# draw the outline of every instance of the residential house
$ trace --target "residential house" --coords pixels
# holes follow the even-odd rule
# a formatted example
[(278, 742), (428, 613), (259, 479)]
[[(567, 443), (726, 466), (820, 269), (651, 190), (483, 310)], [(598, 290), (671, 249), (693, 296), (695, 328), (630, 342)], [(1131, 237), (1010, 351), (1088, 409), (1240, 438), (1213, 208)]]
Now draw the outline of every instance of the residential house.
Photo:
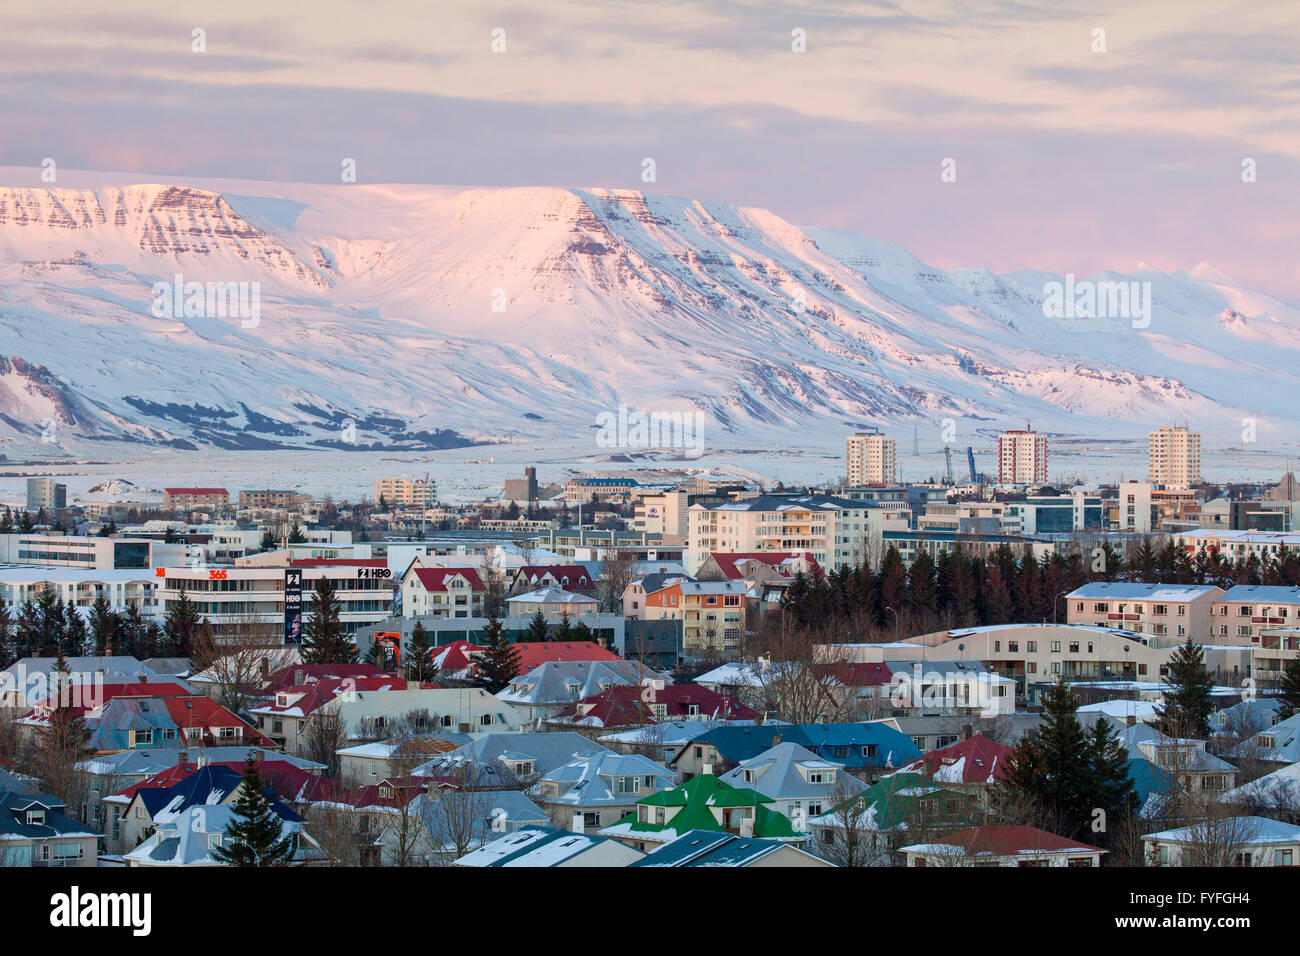
[(520, 673), (496, 696), (499, 700), (516, 708), (531, 722), (554, 717), (579, 701), (602, 693), (612, 687), (621, 685), (642, 686), (644, 681), (671, 683), (671, 679), (635, 661), (565, 661), (547, 661), (527, 673)]
[(636, 867), (826, 867), (834, 865), (791, 844), (775, 840), (761, 839), (711, 830), (692, 830), (629, 865)]
[(579, 701), (549, 720), (547, 724), (607, 729), (620, 727), (631, 728), (667, 721), (705, 721), (756, 720), (759, 716), (757, 712), (740, 704), (733, 698), (694, 684), (679, 684), (660, 687), (653, 682), (639, 687), (627, 685), (614, 686), (596, 695)]
[(935, 838), (927, 843), (909, 845), (901, 849), (908, 867), (945, 866), (1090, 867), (1099, 867), (1101, 856), (1106, 850), (1066, 838), (1031, 826), (980, 826)]
[(1242, 808), (1244, 812), (1269, 813), (1275, 816), (1284, 816), (1290, 819), (1300, 819), (1300, 761), (1273, 771), (1226, 792), (1219, 797), (1220, 802)]
[(338, 749), (340, 779), (359, 785), (376, 783), (380, 780), (402, 774), (415, 754), (423, 755), (423, 762), (437, 755), (450, 752), (472, 740), (468, 734), (441, 731), (435, 734), (407, 737), (400, 740), (381, 740)]
[(803, 843), (807, 836), (795, 829), (789, 819), (771, 807), (773, 799), (751, 789), (732, 787), (713, 775), (699, 775), (673, 789), (659, 792), (638, 801), (635, 810), (617, 823), (599, 831), (603, 835), (613, 837), (641, 851), (671, 842), (689, 831), (699, 829), (732, 832), (743, 836), (775, 839), (784, 842)]
[(676, 775), (665, 767), (640, 754), (629, 755), (601, 752), (576, 758), (544, 774), (532, 791), (535, 801), (545, 809), (554, 825), (579, 832), (595, 831), (615, 823), (632, 810), (640, 798), (676, 786)]
[(596, 590), (596, 584), (588, 570), (581, 565), (522, 565), (511, 574), (507, 594), (511, 597), (547, 588), (554, 588), (569, 592), (581, 592), (590, 594)]
[(520, 789), (534, 783), (542, 776), (579, 757), (612, 752), (582, 735), (570, 732), (538, 733), (496, 732), (479, 736), (453, 751), (435, 756), (414, 770), (417, 775), (456, 777), (466, 786), (478, 789)]
[(582, 618), (596, 614), (599, 609), (599, 602), (588, 594), (569, 591), (553, 587), (547, 587), (514, 596), (507, 599), (509, 617), (531, 617), (539, 612), (549, 621), (558, 621), (565, 617), (574, 622)]
[(161, 749), (174, 750), (193, 747), (224, 746), (269, 748), (275, 746), (273, 741), (212, 699), (202, 696), (171, 697), (120, 697), (107, 702), (98, 717), (86, 719), (91, 732), (87, 748), (94, 752), (105, 753), (135, 749)]
[[(224, 866), (212, 853), (227, 843), (229, 826), (237, 818), (229, 805), (188, 806), (166, 820), (159, 821), (154, 832), (139, 845), (124, 855), (123, 860), (131, 867)], [(282, 822), (281, 836), (291, 838), (293, 850), (290, 863), (300, 865), (322, 859), (320, 848), (304, 829), (301, 819), (292, 811), (281, 805), (275, 809)]]
[(52, 794), (0, 791), (0, 867), (48, 866), (63, 867), (97, 867), (97, 845), (101, 834), (95, 832), (86, 824), (68, 815), (65, 802)]
[(696, 580), (684, 574), (653, 572), (633, 579), (624, 590), (622, 596), (624, 617), (634, 620), (644, 620), (646, 600), (647, 596), (673, 584), (684, 581), (688, 582)]
[(1300, 826), (1260, 816), (1213, 818), (1184, 827), (1143, 835), (1144, 858), (1153, 866), (1188, 866), (1291, 867), (1300, 862)]
[(641, 858), (643, 854), (614, 839), (590, 833), (576, 833), (551, 827), (538, 826), (523, 828), (494, 840), (457, 860), (454, 865), (468, 867), (625, 867)]
[(1280, 721), (1260, 731), (1229, 752), (1229, 757), (1250, 757), (1273, 767), (1284, 766), (1300, 761), (1300, 713)]
[(723, 773), (773, 747), (788, 741), (807, 748), (822, 759), (835, 761), (850, 772), (864, 779), (874, 778), (884, 771), (897, 768), (921, 756), (921, 752), (910, 739), (886, 722), (787, 725), (769, 723), (758, 726), (722, 726), (699, 736), (684, 746), (668, 764), (686, 780), (697, 774)]
[(644, 620), (680, 620), (683, 624), (683, 648), (687, 653), (711, 651), (732, 655), (738, 652), (745, 627), (745, 601), (748, 588), (742, 581), (705, 582), (680, 580), (645, 596)]
[(734, 769), (720, 776), (721, 781), (731, 786), (751, 788), (774, 800), (770, 807), (789, 818), (797, 829), (806, 831), (808, 818), (820, 816), (838, 802), (854, 798), (868, 787), (862, 781), (844, 772), (842, 765), (823, 759), (808, 749), (792, 742), (785, 741), (741, 763)]
[(482, 616), (486, 588), (476, 569), (469, 567), (424, 567), (416, 565), (411, 568), (402, 581), (401, 607), (403, 617), (414, 618), (430, 616), (441, 618), (465, 618)]
[[(659, 762), (667, 764), (690, 742), (711, 730), (724, 726), (755, 726), (756, 720), (725, 721), (709, 720), (693, 721), (662, 722), (597, 737), (598, 742), (620, 753), (643, 753)], [(779, 722), (769, 722), (771, 726), (778, 726)]]

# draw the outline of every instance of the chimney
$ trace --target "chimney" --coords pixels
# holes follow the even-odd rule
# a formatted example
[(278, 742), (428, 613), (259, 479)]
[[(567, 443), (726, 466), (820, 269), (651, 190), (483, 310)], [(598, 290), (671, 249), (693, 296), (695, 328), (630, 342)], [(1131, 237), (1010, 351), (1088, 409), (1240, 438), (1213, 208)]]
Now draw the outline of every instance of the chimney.
[(186, 750), (183, 749), (178, 751), (177, 762), (177, 767), (186, 767), (188, 759), (188, 754)]
[(782, 740), (780, 733), (774, 734), (772, 742), (772, 746), (776, 746), (780, 744)]
[(1126, 727), (1134, 727), (1136, 723), (1136, 716), (1132, 714), (1128, 714), (1126, 718)]
[(962, 726), (963, 740), (969, 740), (973, 735), (973, 726), (970, 724), (966, 724)]

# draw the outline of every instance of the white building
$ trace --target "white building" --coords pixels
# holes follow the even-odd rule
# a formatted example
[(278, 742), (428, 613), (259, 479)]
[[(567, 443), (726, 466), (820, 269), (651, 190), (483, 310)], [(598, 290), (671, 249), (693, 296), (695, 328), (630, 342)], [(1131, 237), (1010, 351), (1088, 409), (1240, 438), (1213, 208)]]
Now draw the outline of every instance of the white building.
[(1154, 518), (1152, 496), (1153, 486), (1151, 482), (1126, 481), (1120, 483), (1118, 493), (1118, 518), (1119, 530), (1138, 533), (1150, 533), (1153, 529)]
[(410, 480), (405, 478), (389, 476), (376, 481), (373, 489), (376, 502), (383, 500), (388, 506), (427, 508), (437, 503), (437, 480), (427, 479)]
[(1200, 482), (1201, 437), (1199, 433), (1191, 433), (1186, 426), (1162, 426), (1149, 434), (1149, 482), (1173, 489), (1186, 489)]
[(1038, 485), (1046, 484), (1048, 480), (1047, 461), (1047, 437), (1030, 430), (1027, 425), (1026, 430), (1010, 430), (1002, 433), (998, 440), (998, 480), (1000, 484), (1015, 484)]
[(860, 432), (848, 437), (846, 443), (846, 464), (847, 486), (856, 486), (891, 483), (895, 480), (896, 466), (896, 440), (878, 433)]
[(123, 611), (133, 603), (147, 619), (159, 615), (155, 569), (100, 570), (63, 567), (0, 566), (0, 597), (6, 605), (16, 607), (29, 600), (35, 601), (48, 583), (65, 604), (89, 609), (101, 594), (115, 611)]

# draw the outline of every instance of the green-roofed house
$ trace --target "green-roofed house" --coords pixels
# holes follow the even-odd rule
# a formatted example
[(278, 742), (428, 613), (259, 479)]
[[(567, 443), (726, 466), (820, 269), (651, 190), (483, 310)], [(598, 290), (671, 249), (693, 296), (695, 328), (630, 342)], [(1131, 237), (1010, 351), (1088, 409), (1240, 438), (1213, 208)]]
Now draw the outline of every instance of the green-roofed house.
[(701, 774), (675, 788), (651, 795), (637, 802), (634, 812), (627, 814), (617, 823), (598, 831), (602, 835), (611, 837), (642, 851), (651, 851), (693, 830), (718, 831), (797, 844), (805, 843), (807, 835), (796, 830), (788, 818), (768, 806), (774, 800), (752, 789), (729, 786), (713, 775)]
[(806, 823), (811, 839), (808, 850), (840, 866), (891, 865), (901, 837), (915, 838), (918, 833), (937, 834), (982, 822), (978, 796), (953, 784), (939, 781), (926, 774), (900, 771), (885, 777), (853, 799), (842, 801), (820, 816), (809, 818)]

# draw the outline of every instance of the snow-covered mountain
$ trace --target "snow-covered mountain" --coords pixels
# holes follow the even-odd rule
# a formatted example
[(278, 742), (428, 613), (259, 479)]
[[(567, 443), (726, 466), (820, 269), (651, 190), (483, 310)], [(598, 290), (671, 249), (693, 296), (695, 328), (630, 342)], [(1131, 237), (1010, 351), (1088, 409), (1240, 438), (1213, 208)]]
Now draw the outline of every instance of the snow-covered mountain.
[[(779, 446), (868, 424), (926, 430), (951, 417), (962, 436), (1032, 423), (1062, 435), (1138, 436), (1154, 424), (1189, 421), (1206, 431), (1236, 434), (1245, 418), (1255, 419), (1259, 440), (1290, 432), (1300, 416), (1291, 399), (1300, 383), (1300, 307), (1234, 285), (1208, 267), (1167, 274), (1145, 267), (1090, 279), (1151, 283), (1150, 325), (1110, 319), (1048, 318), (1043, 305), (1050, 274), (935, 269), (885, 241), (794, 226), (769, 212), (619, 190), (245, 184), (0, 187), (0, 449), (47, 440), (66, 447), (99, 439), (223, 447), (447, 447), (472, 441), (595, 440), (595, 416), (624, 404), (643, 411), (702, 411), (710, 447)], [(257, 317), (159, 312), (155, 283), (175, 283), (178, 273), (185, 283), (258, 283)]]

